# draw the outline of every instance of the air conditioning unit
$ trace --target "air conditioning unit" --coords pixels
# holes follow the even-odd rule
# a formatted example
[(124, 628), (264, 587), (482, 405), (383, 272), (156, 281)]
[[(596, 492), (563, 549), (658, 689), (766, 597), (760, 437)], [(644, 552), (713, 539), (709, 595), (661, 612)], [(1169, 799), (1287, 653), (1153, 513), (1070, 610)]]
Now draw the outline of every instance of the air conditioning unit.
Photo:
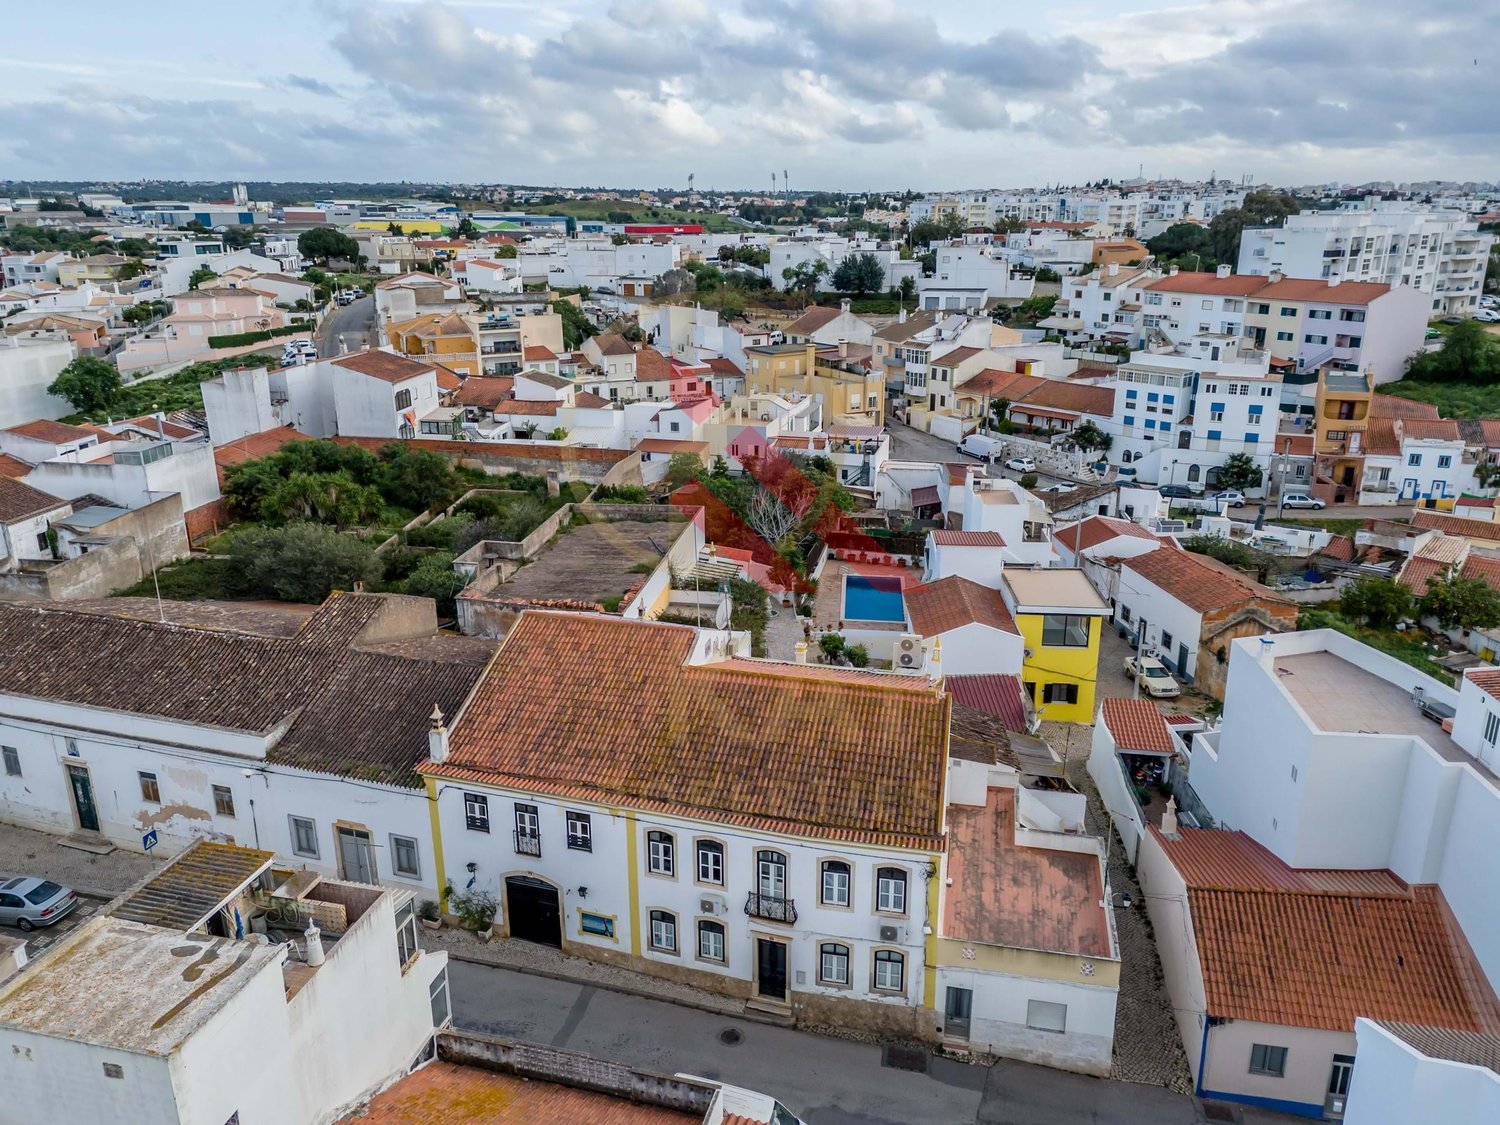
[(1023, 659), (1031, 659), (1034, 655), (1034, 649), (1030, 647), (1025, 647), (1023, 650)]
[(913, 634), (903, 634), (893, 643), (892, 664), (895, 669), (916, 670), (923, 666), (924, 660), (922, 636)]
[(727, 914), (727, 902), (723, 896), (715, 895), (705, 895), (700, 898), (699, 912), (706, 915), (719, 916)]
[(879, 930), (879, 940), (883, 942), (900, 944), (906, 941), (906, 927), (902, 925), (880, 925)]

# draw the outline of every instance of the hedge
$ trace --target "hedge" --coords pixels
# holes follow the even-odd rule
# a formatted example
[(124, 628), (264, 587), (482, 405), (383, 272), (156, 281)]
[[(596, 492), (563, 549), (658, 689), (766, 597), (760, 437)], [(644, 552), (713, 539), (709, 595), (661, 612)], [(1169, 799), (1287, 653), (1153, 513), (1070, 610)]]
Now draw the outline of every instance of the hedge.
[(208, 338), (209, 348), (228, 348), (263, 342), (278, 337), (309, 331), (314, 327), (310, 322), (304, 321), (289, 325), (261, 331), (213, 336)]

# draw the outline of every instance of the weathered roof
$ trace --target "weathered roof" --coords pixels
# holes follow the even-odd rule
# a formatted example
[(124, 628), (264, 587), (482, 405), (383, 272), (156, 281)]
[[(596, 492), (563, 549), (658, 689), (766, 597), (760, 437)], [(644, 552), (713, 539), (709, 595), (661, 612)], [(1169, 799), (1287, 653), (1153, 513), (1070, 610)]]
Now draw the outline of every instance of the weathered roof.
[(957, 704), (991, 713), (1000, 719), (1006, 730), (1019, 732), (1027, 730), (1028, 718), (1022, 695), (1024, 690), (1020, 676), (997, 674), (946, 675), (944, 686)]
[(631, 343), (618, 334), (604, 334), (593, 338), (595, 344), (602, 355), (628, 355), (635, 354), (635, 350)]
[(1376, 1022), (1387, 1031), (1428, 1057), (1482, 1067), (1500, 1074), (1500, 1036), (1492, 1033), (1460, 1031), (1449, 1028), (1382, 1020)]
[(20, 480), (0, 474), (0, 524), (8, 525), (64, 507), (69, 502), (34, 487)]
[(892, 322), (874, 333), (875, 337), (882, 340), (894, 342), (904, 341), (934, 326), (944, 314), (938, 311), (924, 311), (910, 314), (905, 321)]
[(65, 444), (85, 439), (95, 435), (93, 430), (46, 419), (38, 419), (9, 427), (6, 432), (40, 441), (50, 442), (54, 444)]
[(1376, 393), (1371, 396), (1370, 405), (1370, 418), (1439, 419), (1438, 406), (1387, 394)]
[(951, 711), (949, 753), (951, 757), (988, 765), (1003, 764), (1019, 771), (1020, 762), (1012, 749), (1004, 721), (997, 715), (985, 709), (963, 705), (955, 698)]
[(1446, 534), (1493, 542), (1500, 542), (1500, 522), (1449, 515), (1441, 512), (1420, 509), (1413, 513), (1411, 522), (1414, 527), (1441, 531)]
[(1386, 283), (1344, 281), (1330, 285), (1326, 279), (1310, 278), (1285, 278), (1255, 291), (1254, 296), (1260, 299), (1275, 299), (1351, 305), (1366, 305), (1390, 292), (1391, 287)]
[(913, 630), (925, 637), (934, 637), (969, 624), (977, 624), (1018, 635), (1019, 631), (999, 592), (961, 576), (951, 576), (937, 581), (909, 588), (904, 593), (905, 608)]
[(1122, 560), (1121, 566), (1144, 578), (1192, 609), (1202, 613), (1222, 609), (1255, 599), (1293, 605), (1290, 600), (1215, 560), (1187, 551), (1158, 550)]
[[(804, 665), (742, 660), (690, 666), (696, 633), (687, 627), (533, 610), (523, 613), (451, 730), (448, 762), (423, 767), (424, 774), (681, 813), (794, 834), (920, 848), (940, 847), (949, 701), (919, 677), (863, 672), (844, 675)], [(835, 787), (821, 782), (831, 775), (845, 779)]]
[(458, 389), (453, 401), (459, 405), (472, 406), (493, 410), (501, 403), (510, 398), (514, 388), (514, 378), (510, 376), (470, 376)]
[(813, 305), (805, 309), (796, 319), (786, 326), (784, 330), (787, 335), (808, 335), (823, 327), (841, 315), (841, 308)]
[(932, 542), (939, 546), (1000, 548), (1005, 547), (1005, 540), (995, 531), (969, 531), (938, 529), (928, 532)]
[(270, 865), (276, 853), (203, 840), (199, 840), (138, 889), (112, 907), (111, 912), (117, 918), (186, 933), (200, 926), (224, 903)]
[(337, 366), (394, 384), (420, 376), (433, 370), (432, 365), (380, 350), (369, 350), (335, 358), (331, 362)]
[(956, 366), (980, 353), (982, 349), (968, 346), (961, 346), (951, 349), (939, 357), (930, 359), (930, 365), (949, 367)]
[(1181, 271), (1146, 284), (1143, 288), (1157, 292), (1201, 293), (1229, 296), (1247, 296), (1265, 287), (1268, 281), (1264, 276), (1234, 274), (1221, 278), (1212, 272)]
[(1098, 515), (1094, 515), (1069, 526), (1056, 530), (1053, 537), (1056, 542), (1076, 554), (1122, 537), (1158, 542), (1157, 537), (1140, 525), (1131, 521)]

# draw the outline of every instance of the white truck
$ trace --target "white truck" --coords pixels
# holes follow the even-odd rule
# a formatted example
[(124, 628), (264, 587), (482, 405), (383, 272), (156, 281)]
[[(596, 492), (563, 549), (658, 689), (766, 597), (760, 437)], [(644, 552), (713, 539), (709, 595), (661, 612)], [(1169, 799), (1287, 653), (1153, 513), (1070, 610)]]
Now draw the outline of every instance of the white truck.
[(993, 463), (1003, 453), (1005, 444), (1001, 439), (976, 433), (965, 436), (957, 445), (957, 452)]

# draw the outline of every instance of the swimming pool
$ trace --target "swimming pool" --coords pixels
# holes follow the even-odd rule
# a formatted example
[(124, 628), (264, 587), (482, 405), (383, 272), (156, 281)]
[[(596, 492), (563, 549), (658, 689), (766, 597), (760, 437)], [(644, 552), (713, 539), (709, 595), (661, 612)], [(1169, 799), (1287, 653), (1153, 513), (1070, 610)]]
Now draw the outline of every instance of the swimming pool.
[(900, 578), (873, 578), (860, 575), (846, 575), (843, 594), (843, 619), (855, 621), (904, 622), (905, 618)]

